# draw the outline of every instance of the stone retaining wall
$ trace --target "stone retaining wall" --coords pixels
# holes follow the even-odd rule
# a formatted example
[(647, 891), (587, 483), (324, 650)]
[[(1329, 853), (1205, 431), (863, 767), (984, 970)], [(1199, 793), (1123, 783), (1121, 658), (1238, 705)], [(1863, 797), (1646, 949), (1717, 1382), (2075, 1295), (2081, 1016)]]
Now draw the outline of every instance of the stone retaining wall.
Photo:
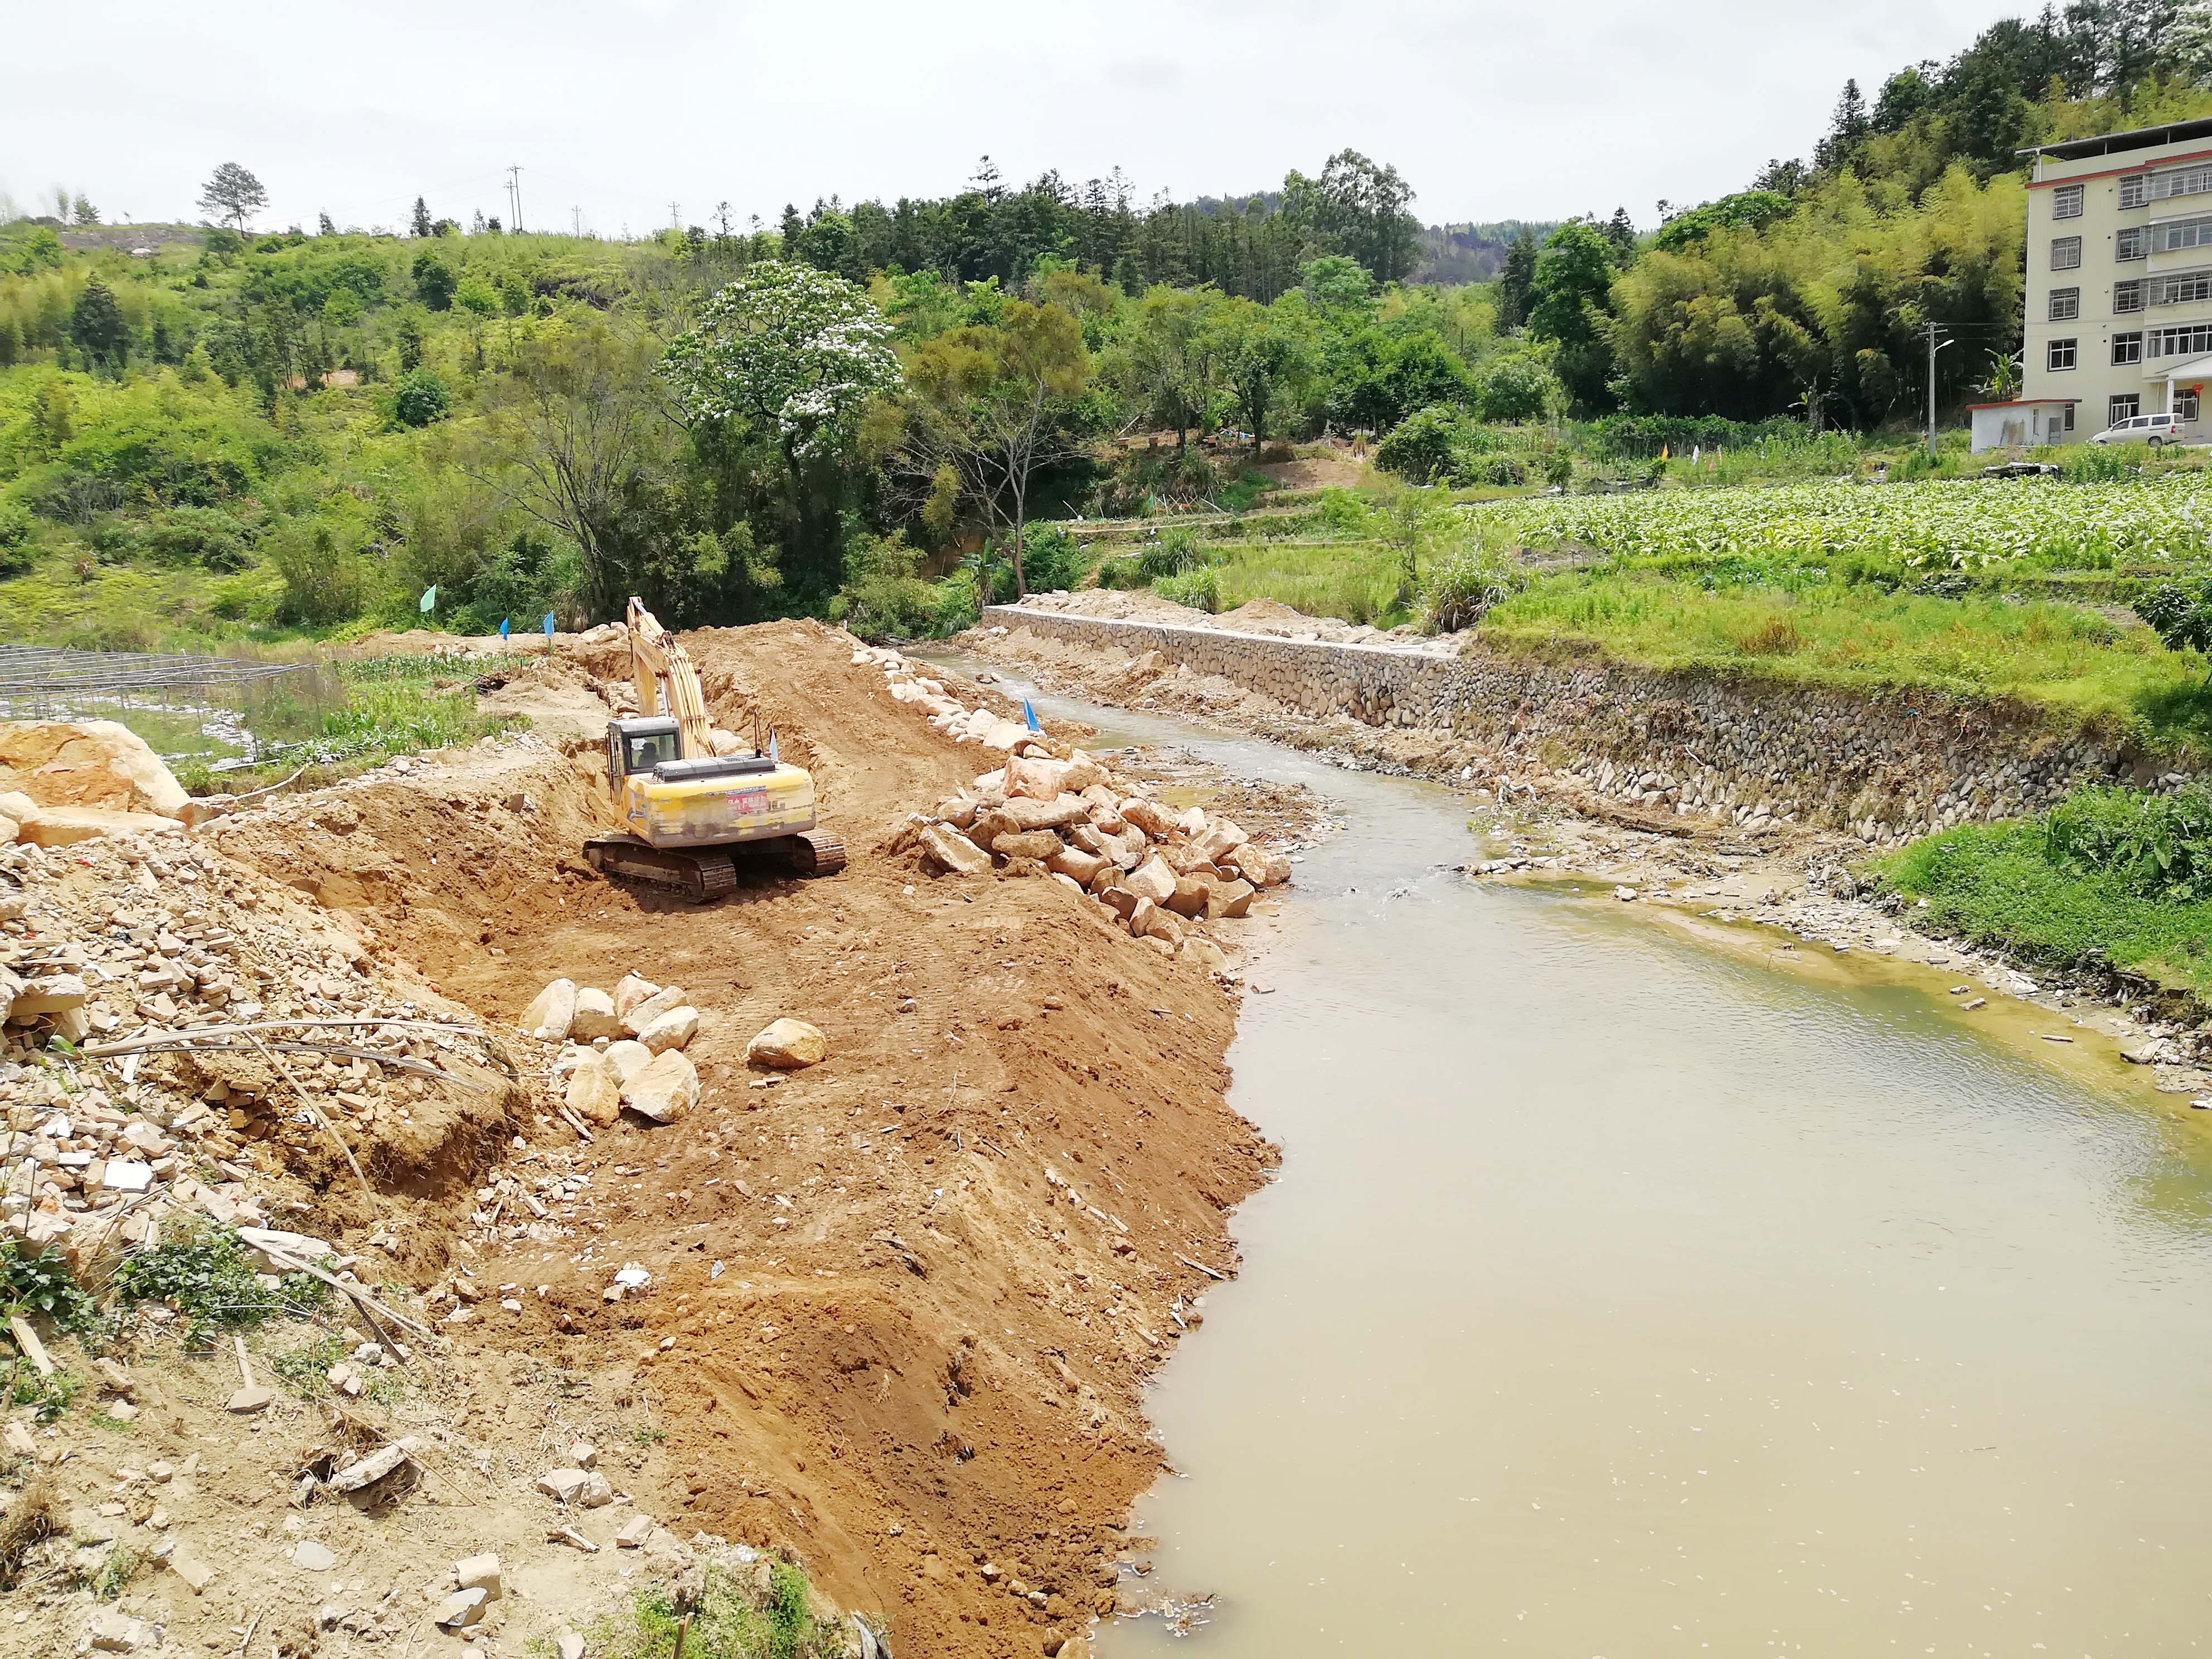
[(997, 606), (986, 609), (982, 623), (1136, 657), (1157, 652), (1164, 665), (1218, 678), (1317, 721), (1342, 716), (1368, 726), (1436, 731), (1490, 754), (1572, 772), (1609, 798), (1723, 817), (1750, 828), (1782, 821), (1850, 829), (1869, 842), (1887, 842), (1957, 823), (2034, 812), (2082, 782), (2172, 783), (2182, 781), (2122, 741), (2059, 728), (2029, 707), (1913, 690), (1847, 692), (1691, 672), (1660, 672), (1610, 663), (1547, 663), (1474, 648), (1456, 656), (1423, 647), (1339, 644)]

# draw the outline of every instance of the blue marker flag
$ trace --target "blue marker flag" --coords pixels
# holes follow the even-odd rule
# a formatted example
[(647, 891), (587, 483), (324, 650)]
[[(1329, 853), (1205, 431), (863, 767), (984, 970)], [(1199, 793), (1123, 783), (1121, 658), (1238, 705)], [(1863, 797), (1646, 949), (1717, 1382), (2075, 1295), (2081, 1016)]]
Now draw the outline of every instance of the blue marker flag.
[(421, 597), (418, 606), (420, 611), (426, 614), (433, 611), (436, 601), (437, 588), (434, 584), (427, 589)]
[(548, 611), (543, 620), (543, 631), (547, 639), (550, 641), (555, 632), (555, 616), (553, 611)]
[(1029, 700), (1025, 698), (1023, 703), (1023, 708), (1028, 730), (1032, 732), (1042, 734), (1042, 727), (1037, 716)]
[(507, 642), (509, 634), (509, 619), (503, 617), (500, 626), (500, 635), (503, 643)]

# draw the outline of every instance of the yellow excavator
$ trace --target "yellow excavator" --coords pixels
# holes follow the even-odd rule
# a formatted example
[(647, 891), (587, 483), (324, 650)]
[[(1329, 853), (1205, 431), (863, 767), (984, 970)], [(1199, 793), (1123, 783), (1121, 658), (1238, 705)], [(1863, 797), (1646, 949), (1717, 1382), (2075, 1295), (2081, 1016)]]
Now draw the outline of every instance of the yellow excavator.
[(847, 862), (842, 841), (817, 826), (814, 785), (806, 769), (780, 762), (772, 731), (763, 753), (757, 720), (753, 750), (711, 726), (697, 673), (682, 644), (666, 632), (637, 598), (629, 599), (626, 622), (640, 714), (609, 722), (606, 733), (609, 787), (613, 803), (627, 821), (629, 833), (591, 838), (583, 849), (592, 866), (607, 874), (674, 888), (702, 902), (735, 888), (740, 859), (774, 860), (803, 878), (832, 874)]

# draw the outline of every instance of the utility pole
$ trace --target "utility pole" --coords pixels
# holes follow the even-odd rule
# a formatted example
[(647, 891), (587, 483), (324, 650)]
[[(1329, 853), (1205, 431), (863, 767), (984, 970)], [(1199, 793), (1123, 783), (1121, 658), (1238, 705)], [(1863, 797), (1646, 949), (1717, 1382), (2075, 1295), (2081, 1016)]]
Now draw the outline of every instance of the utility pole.
[(512, 229), (519, 234), (522, 228), (519, 175), (521, 169), (519, 165), (511, 165), (507, 169), (510, 174), (509, 191), (512, 204)]
[(1955, 343), (1948, 339), (1938, 342), (1938, 326), (1932, 319), (1924, 325), (1927, 349), (1928, 396), (1926, 445), (1928, 458), (1932, 463), (1936, 454), (1936, 361), (1937, 352)]
[(581, 239), (583, 232), (580, 205), (572, 205), (572, 233), (577, 239)]

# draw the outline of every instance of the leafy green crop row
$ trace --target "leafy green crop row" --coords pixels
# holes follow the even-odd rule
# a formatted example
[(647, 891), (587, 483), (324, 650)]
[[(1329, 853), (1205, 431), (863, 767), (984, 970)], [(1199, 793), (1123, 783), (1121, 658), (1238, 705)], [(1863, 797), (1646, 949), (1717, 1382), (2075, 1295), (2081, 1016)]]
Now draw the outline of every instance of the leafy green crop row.
[(1536, 551), (1586, 548), (1603, 556), (1684, 569), (1744, 560), (1827, 567), (1856, 557), (1929, 571), (1989, 569), (2089, 570), (2143, 563), (2190, 565), (2212, 562), (2212, 478), (2193, 471), (2129, 481), (2073, 484), (2044, 479), (1896, 482), (1877, 485), (1832, 482), (1760, 488), (1650, 491), (1623, 495), (1526, 499), (1486, 505), (1478, 514)]

